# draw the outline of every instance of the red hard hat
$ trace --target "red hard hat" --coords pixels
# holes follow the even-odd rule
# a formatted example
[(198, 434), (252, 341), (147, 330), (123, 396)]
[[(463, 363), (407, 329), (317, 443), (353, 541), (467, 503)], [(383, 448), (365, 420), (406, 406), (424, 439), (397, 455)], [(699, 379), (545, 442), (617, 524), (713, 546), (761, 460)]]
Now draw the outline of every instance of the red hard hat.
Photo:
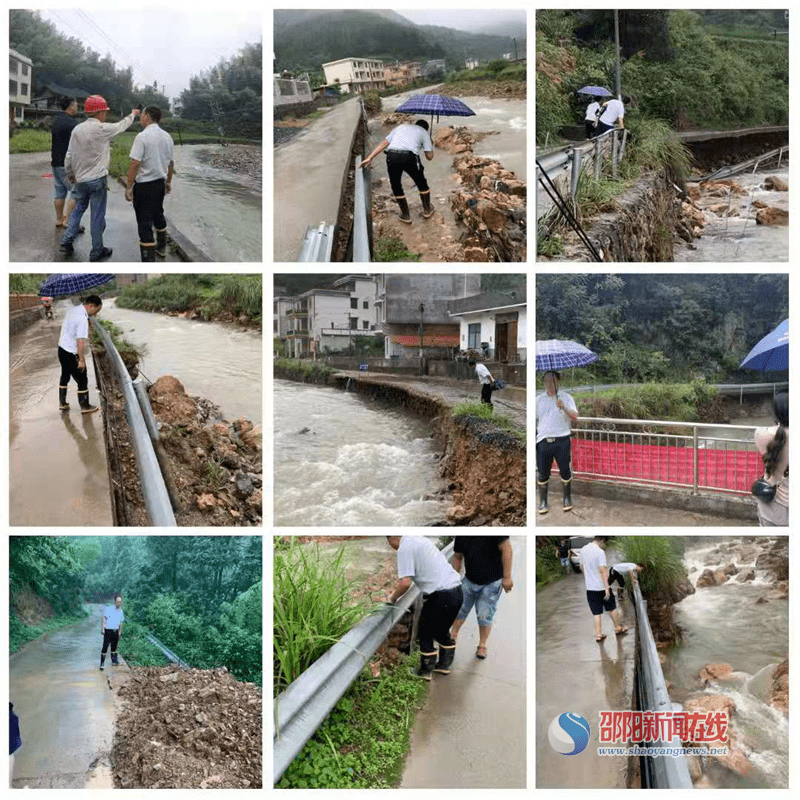
[(85, 106), (85, 113), (91, 113), (109, 110), (105, 100), (101, 95), (91, 95), (86, 99)]

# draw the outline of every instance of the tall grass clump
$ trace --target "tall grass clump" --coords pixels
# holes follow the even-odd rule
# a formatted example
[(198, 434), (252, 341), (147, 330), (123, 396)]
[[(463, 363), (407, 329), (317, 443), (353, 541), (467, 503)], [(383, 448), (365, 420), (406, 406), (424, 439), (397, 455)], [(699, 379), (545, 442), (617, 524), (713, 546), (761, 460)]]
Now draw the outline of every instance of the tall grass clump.
[(222, 275), (219, 286), (219, 298), (225, 308), (237, 314), (244, 313), (249, 317), (254, 319), (261, 316), (262, 310), (262, 277), (258, 275)]
[(676, 133), (668, 123), (661, 119), (632, 116), (626, 124), (630, 133), (630, 138), (620, 170), (623, 177), (638, 177), (643, 171), (662, 170), (671, 181), (683, 188), (690, 173), (692, 160), (690, 151), (680, 140)]
[(682, 561), (681, 544), (675, 537), (663, 536), (622, 536), (614, 540), (614, 545), (622, 554), (624, 560), (644, 566), (638, 577), (642, 591), (646, 594), (667, 594), (687, 578), (687, 570)]
[(276, 549), (273, 562), (274, 599), (273, 604), (274, 629), (273, 638), (274, 659), (273, 664), (274, 692), (276, 696), (299, 676), (362, 618), (366, 610), (365, 605), (354, 602), (344, 568), (344, 549), (340, 548), (332, 555), (326, 555), (316, 544), (302, 545), (292, 539), (290, 548)]

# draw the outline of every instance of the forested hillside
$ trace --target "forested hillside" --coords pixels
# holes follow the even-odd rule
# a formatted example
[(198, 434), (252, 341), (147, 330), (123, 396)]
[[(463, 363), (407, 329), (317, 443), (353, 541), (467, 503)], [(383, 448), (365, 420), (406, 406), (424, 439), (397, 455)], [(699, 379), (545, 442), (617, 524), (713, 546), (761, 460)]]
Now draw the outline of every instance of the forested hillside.
[(708, 382), (752, 381), (757, 374), (737, 367), (754, 345), (788, 316), (788, 279), (786, 275), (769, 274), (757, 275), (705, 274), (702, 281), (690, 275), (637, 274), (633, 275), (565, 275), (537, 275), (536, 288), (536, 339), (569, 339), (582, 343), (601, 357), (590, 369), (599, 382), (681, 381), (704, 377)]
[(148, 630), (191, 666), (206, 668), (225, 666), (240, 679), (261, 683), (262, 646), (261, 537), (193, 536), (115, 536), (107, 537), (10, 537), (11, 619), (11, 650), (43, 632), (35, 626), (57, 615), (83, 615), (82, 602), (109, 604), (115, 592), (123, 593), (126, 622), (119, 649), (125, 659), (135, 664), (164, 663), (163, 657), (143, 636)]

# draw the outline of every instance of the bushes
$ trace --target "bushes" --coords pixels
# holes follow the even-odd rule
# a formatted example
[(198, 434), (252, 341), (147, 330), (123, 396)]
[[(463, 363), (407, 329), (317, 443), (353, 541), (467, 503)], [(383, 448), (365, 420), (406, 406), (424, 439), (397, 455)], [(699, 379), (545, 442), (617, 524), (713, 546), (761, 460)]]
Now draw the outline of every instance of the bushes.
[(673, 537), (659, 536), (621, 536), (614, 540), (615, 546), (621, 549), (624, 561), (632, 562), (644, 566), (638, 577), (642, 591), (646, 594), (667, 594), (679, 584), (687, 578), (687, 572), (682, 560), (681, 544), (679, 540)]
[(309, 383), (315, 383), (328, 384), (330, 377), (337, 371), (315, 361), (310, 361), (286, 359), (278, 359), (274, 362), (274, 377)]
[(704, 421), (706, 407), (717, 399), (717, 390), (701, 381), (685, 384), (664, 384), (650, 383), (634, 386), (628, 386), (597, 392), (593, 394), (575, 394), (574, 397), (581, 416), (604, 416), (612, 418), (657, 420), (691, 422)]

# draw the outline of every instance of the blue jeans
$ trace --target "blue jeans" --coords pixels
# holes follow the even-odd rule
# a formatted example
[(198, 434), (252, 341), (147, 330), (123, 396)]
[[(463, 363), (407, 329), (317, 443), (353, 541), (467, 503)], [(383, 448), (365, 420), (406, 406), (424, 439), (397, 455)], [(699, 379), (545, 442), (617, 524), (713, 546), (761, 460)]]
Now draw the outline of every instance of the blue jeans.
[(91, 205), (91, 232), (92, 246), (90, 258), (98, 258), (102, 253), (104, 247), (103, 242), (103, 233), (105, 229), (105, 218), (107, 199), (107, 175), (97, 179), (75, 184), (73, 192), (76, 202), (76, 206), (69, 220), (67, 227), (61, 239), (61, 244), (71, 244), (78, 234), (81, 219), (87, 208)]
[(63, 200), (69, 195), (72, 190), (72, 186), (67, 179), (66, 174), (65, 167), (53, 167), (54, 199), (57, 200)]
[(492, 624), (498, 600), (502, 591), (502, 579), (485, 585), (474, 584), (465, 577), (462, 580), (463, 600), (461, 608), (456, 618), (465, 621), (474, 604), (479, 627), (487, 627)]

